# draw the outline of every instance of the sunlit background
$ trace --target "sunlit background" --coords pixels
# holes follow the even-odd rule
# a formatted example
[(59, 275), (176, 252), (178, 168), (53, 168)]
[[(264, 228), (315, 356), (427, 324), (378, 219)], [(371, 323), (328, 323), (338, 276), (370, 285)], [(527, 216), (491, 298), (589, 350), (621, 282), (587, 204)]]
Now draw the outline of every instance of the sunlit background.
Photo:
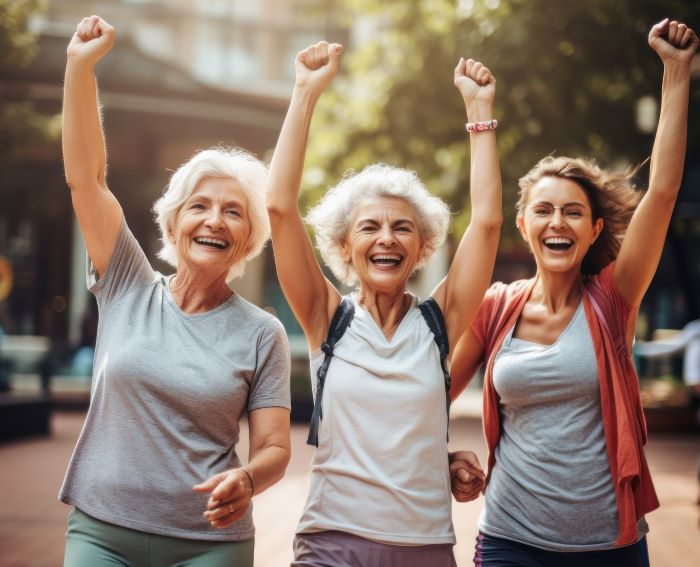
[[(635, 166), (650, 155), (657, 118), (662, 66), (645, 41), (650, 25), (668, 15), (700, 28), (700, 2), (669, 0), (104, 0), (0, 0), (0, 391), (40, 388), (56, 393), (73, 392), (73, 401), (88, 391), (96, 326), (96, 303), (85, 287), (85, 254), (61, 168), (60, 113), (66, 47), (79, 19), (98, 13), (117, 28), (117, 43), (97, 69), (108, 151), (108, 184), (124, 209), (128, 224), (158, 270), (171, 270), (156, 259), (158, 236), (151, 208), (173, 170), (197, 150), (218, 145), (241, 146), (269, 161), (286, 109), (294, 78), (294, 55), (320, 38), (345, 45), (340, 75), (321, 99), (312, 128), (301, 197), (307, 207), (346, 172), (379, 161), (416, 170), (432, 191), (448, 201), (455, 217), (450, 240), (427, 269), (413, 279), (412, 289), (423, 296), (442, 276), (452, 251), (468, 222), (469, 152), (462, 101), (452, 83), (452, 71), (460, 56), (477, 58), (490, 67), (497, 79), (496, 118), (507, 215), (494, 278), (509, 281), (534, 274), (534, 265), (513, 226), (517, 181), (537, 160), (550, 153), (593, 157), (603, 166), (621, 170)], [(700, 57), (694, 61), (685, 177), (661, 264), (640, 311), (638, 337), (649, 341), (700, 317)], [(294, 357), (295, 418), (303, 419), (309, 403), (306, 345), (277, 284), (271, 251), (267, 249), (234, 285), (246, 298), (276, 313), (289, 331)], [(637, 357), (648, 415), (661, 429), (694, 427), (680, 357), (651, 360)], [(649, 170), (645, 165), (636, 181), (643, 188)]]
[[(97, 13), (117, 27), (117, 44), (97, 68), (109, 154), (109, 185), (120, 201), (132, 229), (156, 265), (157, 234), (150, 207), (174, 169), (196, 150), (220, 144), (242, 146), (268, 160), (284, 115), (294, 77), (293, 55), (308, 44), (323, 38), (345, 44), (341, 76), (322, 99), (313, 126), (304, 184), (308, 204), (349, 169), (380, 161), (415, 169), (433, 191), (447, 199), (456, 215), (452, 237), (442, 258), (443, 264), (468, 221), (468, 151), (462, 103), (452, 84), (452, 70), (460, 55), (481, 59), (498, 79), (497, 113), (507, 221), (495, 277), (507, 280), (532, 274), (533, 266), (512, 225), (517, 179), (539, 159), (550, 153), (590, 156), (605, 166), (621, 169), (637, 164), (650, 154), (658, 110), (661, 64), (645, 42), (649, 26), (667, 13), (691, 23), (700, 21), (700, 4), (665, 0), (568, 1), (528, 0), (319, 1), (315, 0), (60, 0), (1, 1), (0, 6), (0, 253), (10, 265), (14, 282), (0, 305), (0, 323), (6, 334), (49, 336), (62, 356), (92, 338), (83, 336), (94, 308), (84, 285), (84, 257), (61, 168), (59, 116), (66, 45), (81, 16)], [(696, 80), (692, 89), (689, 144), (685, 181), (662, 264), (642, 309), (640, 334), (647, 339), (655, 328), (677, 328), (700, 315), (697, 290), (700, 283), (700, 127), (696, 111), (700, 90)], [(292, 334), (299, 332), (279, 292), (269, 250), (238, 285), (244, 296), (276, 310)], [(416, 284), (419, 291), (426, 289), (442, 269), (439, 262)]]

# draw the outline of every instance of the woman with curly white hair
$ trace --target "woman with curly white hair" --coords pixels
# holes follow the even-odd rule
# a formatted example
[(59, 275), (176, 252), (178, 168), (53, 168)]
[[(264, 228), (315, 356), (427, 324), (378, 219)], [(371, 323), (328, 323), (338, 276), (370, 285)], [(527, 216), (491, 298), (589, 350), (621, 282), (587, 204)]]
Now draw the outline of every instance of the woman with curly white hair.
[[(96, 15), (82, 20), (68, 47), (63, 116), (63, 147), (66, 176), (89, 256), (88, 285), (96, 297), (100, 313), (90, 408), (59, 497), (74, 508), (69, 515), (64, 565), (69, 566), (104, 565), (192, 565), (253, 567), (252, 497), (281, 479), (289, 459), (289, 352), (284, 330), (277, 320), (231, 291), (226, 281), (242, 274), (246, 262), (260, 253), (270, 233), (264, 195), (267, 167), (243, 150), (213, 149), (199, 152), (172, 175), (166, 193), (154, 204), (163, 244), (159, 255), (177, 269), (174, 275), (164, 276), (154, 271), (126, 223), (120, 204), (107, 187), (105, 144), (99, 116), (94, 66), (114, 44), (114, 29)], [(248, 413), (249, 461), (244, 467), (236, 452), (240, 417)]]
[[(346, 299), (322, 273), (297, 206), (308, 129), (315, 103), (338, 69), (341, 46), (322, 42), (299, 53), (296, 59), (296, 84), (270, 170), (267, 198), (277, 270), (282, 289), (304, 331), (310, 350), (316, 401), (309, 442), (317, 446), (312, 465), (310, 491), (294, 542), (295, 566), (453, 566), (455, 537), (451, 520), (446, 413), (449, 348), (467, 328), (490, 281), (501, 227), (501, 186), (493, 119), (494, 78), (479, 62), (459, 60), (453, 80), (464, 99), (472, 133), (472, 218), (447, 275), (424, 303), (405, 290), (408, 279), (444, 241), (449, 222), (448, 206), (428, 192), (414, 172), (379, 164), (344, 178), (309, 215), (323, 260), (339, 280), (358, 288)], [(473, 499), (481, 488), (483, 476), (475, 456), (471, 454), (472, 474), (462, 471), (463, 481), (471, 481)]]

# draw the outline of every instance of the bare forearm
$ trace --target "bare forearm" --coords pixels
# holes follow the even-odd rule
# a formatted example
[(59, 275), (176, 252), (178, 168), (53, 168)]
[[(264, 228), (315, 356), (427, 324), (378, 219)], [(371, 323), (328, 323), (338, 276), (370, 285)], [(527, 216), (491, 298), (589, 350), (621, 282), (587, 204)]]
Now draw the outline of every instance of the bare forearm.
[(64, 165), (66, 178), (72, 190), (86, 185), (104, 185), (106, 169), (106, 151), (98, 104), (96, 80), (91, 66), (73, 61), (69, 58), (66, 70), (64, 89), (63, 120), (62, 138)]
[(272, 214), (290, 211), (296, 211), (302, 175), (310, 125), (318, 95), (314, 94), (311, 89), (295, 86), (288, 111), (284, 121), (271, 163), (268, 180), (268, 209)]
[(282, 479), (290, 459), (290, 449), (282, 446), (268, 446), (258, 451), (251, 457), (249, 462), (244, 468), (248, 473), (253, 481), (254, 495), (259, 494)]
[[(497, 144), (495, 130), (487, 130), (470, 134), (471, 158), (470, 163), (471, 171), (470, 176), (471, 214), (471, 223), (475, 226), (480, 225), (490, 229), (499, 230), (502, 223), (502, 187)], [(478, 122), (494, 119), (492, 104), (487, 104), (473, 104), (467, 107), (467, 117), (470, 122)]]
[(675, 199), (682, 179), (687, 140), (688, 100), (689, 94), (690, 75), (688, 66), (672, 63), (664, 66), (660, 116), (651, 158), (649, 190)]
[[(470, 323), (479, 306), (492, 274), (502, 221), (501, 182), (495, 133), (492, 129), (470, 133), (471, 151), (470, 191), (471, 207), (470, 225), (461, 240), (445, 280), (436, 289), (434, 293), (445, 314), (450, 344), (455, 345)], [(493, 119), (493, 105), (496, 90), (495, 79), (487, 67), (475, 60), (461, 58), (454, 71), (454, 83), (462, 96), (465, 105), (468, 121), (481, 122)]]

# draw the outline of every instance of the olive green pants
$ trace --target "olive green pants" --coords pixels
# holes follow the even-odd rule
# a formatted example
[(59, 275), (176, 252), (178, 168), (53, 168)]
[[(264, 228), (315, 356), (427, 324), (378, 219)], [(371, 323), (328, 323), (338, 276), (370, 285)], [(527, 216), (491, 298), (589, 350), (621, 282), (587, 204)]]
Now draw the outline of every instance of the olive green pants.
[(156, 535), (121, 527), (95, 519), (75, 508), (69, 514), (63, 567), (253, 567), (254, 547), (254, 539), (226, 542), (196, 540)]

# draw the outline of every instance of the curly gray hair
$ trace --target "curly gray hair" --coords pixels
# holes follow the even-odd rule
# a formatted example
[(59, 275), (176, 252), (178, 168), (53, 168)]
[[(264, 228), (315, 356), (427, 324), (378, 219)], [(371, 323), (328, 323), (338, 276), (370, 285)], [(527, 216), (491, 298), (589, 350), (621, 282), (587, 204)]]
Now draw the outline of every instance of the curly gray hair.
[(230, 267), (228, 274), (228, 280), (241, 276), (248, 261), (259, 255), (270, 236), (270, 225), (265, 202), (265, 190), (267, 174), (267, 167), (251, 154), (239, 148), (212, 148), (197, 153), (173, 173), (163, 195), (156, 201), (153, 208), (161, 234), (162, 247), (157, 256), (176, 268), (178, 262), (177, 253), (168, 236), (170, 231), (174, 228), (178, 212), (182, 206), (190, 197), (202, 180), (209, 177), (234, 179), (241, 188), (247, 200), (247, 211), (250, 230), (247, 255)]
[(305, 220), (314, 228), (318, 248), (324, 261), (338, 279), (349, 286), (357, 281), (357, 275), (350, 261), (346, 261), (342, 252), (342, 245), (346, 237), (355, 209), (365, 200), (377, 197), (391, 197), (405, 200), (414, 210), (421, 240), (424, 244), (424, 252), (415, 269), (419, 269), (424, 266), (436, 250), (444, 243), (449, 225), (450, 213), (448, 206), (440, 199), (430, 194), (415, 172), (379, 163), (368, 166), (359, 173), (348, 172), (336, 186), (330, 189), (318, 204), (309, 211)]

